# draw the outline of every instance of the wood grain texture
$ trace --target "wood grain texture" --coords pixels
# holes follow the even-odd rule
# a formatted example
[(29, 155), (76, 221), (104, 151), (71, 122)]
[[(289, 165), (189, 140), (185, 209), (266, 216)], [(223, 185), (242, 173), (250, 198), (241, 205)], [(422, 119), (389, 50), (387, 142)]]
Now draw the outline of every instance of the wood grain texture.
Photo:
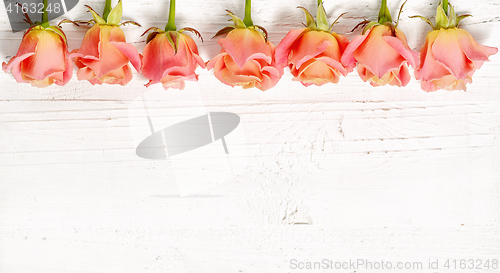
[[(24, 84), (17, 84), (11, 74), (0, 73), (0, 272), (274, 272), (293, 272), (289, 260), (309, 261), (362, 259), (426, 263), (430, 259), (500, 259), (500, 91), (500, 57), (498, 53), (476, 73), (467, 91), (425, 93), (414, 79), (404, 88), (386, 87), (374, 88), (360, 80), (355, 72), (340, 80), (340, 84), (306, 88), (294, 81), (288, 70), (276, 87), (266, 92), (227, 87), (216, 80), (211, 71), (199, 70), (199, 82), (188, 82), (186, 91), (164, 90), (159, 86), (143, 87), (147, 80), (138, 74), (127, 87), (95, 86), (74, 79), (64, 87), (33, 88)], [(193, 152), (165, 161), (144, 160), (135, 154), (136, 147), (148, 131), (146, 112), (158, 130), (182, 120), (201, 115), (209, 111), (223, 111), (239, 114), (241, 122), (234, 136), (228, 135), (229, 155), (225, 155), (219, 141)], [(228, 22), (224, 9), (243, 15), (243, 1), (186, 1), (177, 2), (177, 25), (194, 27), (202, 33), (205, 43), (198, 42), (201, 57), (207, 61), (221, 50), (210, 37)], [(304, 15), (295, 7), (301, 5), (313, 11), (316, 1), (275, 1), (253, 0), (253, 21), (267, 28), (276, 46), (289, 30), (300, 26)], [(457, 12), (475, 15), (461, 24), (482, 44), (499, 47), (500, 4), (497, 0), (475, 1), (456, 0)], [(140, 22), (144, 27), (124, 26), (128, 40), (142, 52), (145, 39), (139, 35), (151, 26), (163, 27), (167, 18), (168, 2), (153, 0), (124, 0), (124, 19)], [(325, 6), (331, 20), (347, 10), (335, 30), (352, 38), (360, 32), (349, 33), (352, 27), (365, 18), (374, 20), (378, 12), (379, 1), (327, 1)], [(436, 3), (409, 0), (399, 23), (413, 49), (418, 50), (423, 44), (429, 26), (409, 15), (435, 16)], [(6, 61), (17, 52), (22, 33), (12, 33), (5, 15), (0, 18), (0, 61)], [(89, 18), (84, 3), (102, 11), (103, 1), (88, 0), (81, 3), (64, 17), (75, 20)], [(86, 29), (64, 25), (71, 49), (79, 47)], [(388, 1), (394, 16), (402, 1)], [(184, 196), (181, 190), (194, 185), (191, 195)], [(220, 176), (206, 174), (220, 167)], [(203, 165), (212, 160), (221, 166)]]

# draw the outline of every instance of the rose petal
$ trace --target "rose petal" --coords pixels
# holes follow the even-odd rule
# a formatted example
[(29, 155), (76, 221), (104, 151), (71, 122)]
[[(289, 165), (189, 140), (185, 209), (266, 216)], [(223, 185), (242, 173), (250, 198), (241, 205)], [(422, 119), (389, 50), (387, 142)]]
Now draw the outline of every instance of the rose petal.
[(469, 59), (476, 62), (480, 61), (482, 62), (487, 61), (489, 56), (497, 53), (499, 49), (492, 47), (484, 46), (477, 43), (471, 35), (470, 33), (465, 30), (461, 29), (456, 29), (457, 36), (460, 47)]
[(276, 48), (275, 56), (276, 62), (280, 65), (284, 67), (288, 64), (288, 57), (291, 50), (298, 37), (310, 30), (307, 28), (303, 28), (301, 29), (294, 29), (290, 30), (287, 34), (281, 41)]
[(458, 42), (457, 34), (454, 29), (443, 29), (439, 31), (439, 32), (431, 48), (433, 55), (437, 62), (441, 63), (450, 72), (458, 79), (463, 79), (467, 76), (470, 71), (474, 69), (473, 62), (468, 59), (463, 52)]
[(225, 38), (219, 39), (219, 43), (226, 52), (227, 52), (240, 68), (242, 68), (248, 60), (258, 58), (265, 59), (268, 63), (272, 62), (273, 53), (268, 41), (266, 44), (264, 37), (257, 31), (245, 28), (246, 29), (235, 29), (229, 32)]

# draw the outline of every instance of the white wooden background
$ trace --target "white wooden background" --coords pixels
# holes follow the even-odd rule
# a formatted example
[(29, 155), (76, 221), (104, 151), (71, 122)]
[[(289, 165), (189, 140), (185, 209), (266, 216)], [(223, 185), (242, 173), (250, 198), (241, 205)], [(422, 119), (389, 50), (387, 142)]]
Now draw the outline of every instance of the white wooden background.
[[(188, 82), (185, 91), (164, 91), (161, 86), (143, 87), (147, 80), (138, 74), (128, 86), (93, 86), (74, 77), (66, 87), (33, 88), (26, 84), (17, 84), (11, 74), (0, 73), (0, 273), (127, 272), (292, 272), (290, 260), (304, 261), (361, 259), (426, 263), (430, 259), (440, 259), (440, 267), (446, 259), (500, 259), (500, 55), (496, 55), (475, 74), (467, 91), (424, 93), (415, 79), (405, 88), (387, 87), (374, 88), (360, 80), (355, 71), (336, 85), (306, 88), (293, 81), (288, 69), (276, 87), (266, 92), (228, 87), (217, 81), (210, 71), (199, 70), (199, 82)], [(144, 138), (146, 107), (158, 131), (173, 123), (213, 111), (233, 112), (241, 116), (241, 123), (229, 143), (230, 155), (224, 155), (220, 141), (183, 155), (180, 160), (162, 161), (145, 160), (135, 155), (135, 146)], [(203, 1), (179, 0), (177, 4), (177, 27), (189, 26), (198, 29), (205, 38), (204, 44), (197, 40), (201, 56), (207, 61), (221, 50), (211, 36), (228, 23), (225, 8), (243, 16), (243, 0)], [(304, 15), (296, 6), (305, 6), (315, 13), (315, 0), (253, 0), (253, 22), (267, 28), (276, 46), (289, 30), (300, 26)], [(461, 24), (482, 44), (500, 47), (500, 4), (498, 0), (469, 1), (454, 0), (458, 14), (474, 14)], [(157, 0), (124, 0), (124, 20), (134, 20), (144, 25), (123, 27), (128, 39), (142, 52), (145, 39), (138, 36), (151, 26), (165, 27), (169, 2)], [(380, 1), (370, 0), (340, 1), (326, 0), (325, 5), (331, 21), (343, 12), (350, 11), (335, 28), (351, 39), (360, 32), (349, 33), (353, 26), (365, 18), (376, 20)], [(409, 0), (400, 24), (413, 49), (420, 50), (429, 27), (420, 19), (408, 19), (410, 15), (434, 16), (437, 2)], [(11, 33), (5, 9), (0, 6), (0, 62), (16, 54), (23, 33)], [(75, 20), (91, 18), (82, 5), (88, 4), (101, 12), (104, 1), (84, 0), (64, 17)], [(71, 49), (78, 48), (87, 29), (64, 25)], [(394, 18), (402, 1), (393, 0), (388, 2)], [(222, 170), (218, 175), (207, 175), (217, 167), (207, 163), (213, 157)], [(416, 272), (457, 272), (441, 269)], [(490, 269), (466, 272), (496, 272)]]

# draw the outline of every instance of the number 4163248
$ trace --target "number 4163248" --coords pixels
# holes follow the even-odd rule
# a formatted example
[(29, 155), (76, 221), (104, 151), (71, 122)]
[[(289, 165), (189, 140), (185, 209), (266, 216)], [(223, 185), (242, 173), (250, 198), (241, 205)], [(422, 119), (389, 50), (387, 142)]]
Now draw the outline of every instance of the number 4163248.
[(485, 259), (487, 260), (479, 259), (447, 259), (444, 264), (443, 267), (447, 269), (480, 269), (497, 269), (499, 268), (498, 261), (497, 259)]
[[(43, 3), (32, 3), (14, 4), (10, 3), (7, 7), (7, 12), (10, 13), (14, 12), (17, 13), (29, 13), (33, 14), (36, 13), (42, 14), (44, 12), (43, 7)], [(57, 14), (61, 12), (61, 4), (59, 3), (48, 3), (47, 8), (48, 9), (46, 9), (48, 13), (55, 13)]]

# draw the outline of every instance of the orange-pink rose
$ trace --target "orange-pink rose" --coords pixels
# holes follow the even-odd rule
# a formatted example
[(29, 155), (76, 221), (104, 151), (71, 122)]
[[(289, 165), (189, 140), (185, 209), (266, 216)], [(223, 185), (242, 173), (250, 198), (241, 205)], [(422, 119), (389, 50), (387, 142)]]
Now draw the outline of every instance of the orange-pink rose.
[(433, 28), (433, 31), (428, 32), (425, 44), (421, 50), (420, 59), (420, 65), (415, 72), (415, 77), (421, 81), (421, 88), (427, 92), (435, 91), (439, 89), (450, 90), (466, 90), (466, 84), (472, 82), (472, 76), (476, 70), (480, 68), (489, 56), (497, 53), (499, 49), (478, 44), (471, 35), (465, 30), (458, 28), (460, 21), (472, 15), (457, 15), (453, 7), (443, 0), (437, 8), (434, 25), (428, 18), (420, 16), (412, 16), (421, 18)]
[(74, 51), (72, 55), (76, 64), (79, 69), (77, 75), (79, 80), (87, 80), (94, 85), (103, 83), (125, 85), (132, 80), (132, 72), (128, 64), (130, 61), (137, 71), (140, 71), (141, 63), (141, 59), (137, 50), (133, 45), (126, 43), (126, 39), (122, 30), (117, 26), (95, 24), (86, 34), (81, 45), (80, 49)]
[[(199, 76), (195, 74), (196, 67), (200, 66), (205, 69), (205, 64), (199, 55), (197, 46), (193, 39), (187, 35), (176, 31), (158, 31), (150, 34), (147, 44), (143, 52), (142, 72), (144, 76), (150, 80), (146, 87), (156, 83), (162, 83), (164, 89), (173, 88), (184, 90), (186, 80), (193, 81), (197, 81)], [(176, 50), (169, 41), (169, 37), (177, 48)]]
[(54, 83), (58, 85), (64, 85), (71, 79), (73, 70), (73, 65), (69, 56), (65, 35), (60, 28), (56, 26), (52, 26), (45, 28), (41, 26), (34, 26), (26, 32), (16, 55), (7, 64), (3, 62), (2, 67), (5, 72), (12, 70), (12, 73), (18, 83), (31, 83), (32, 86), (39, 87), (45, 87)]
[(466, 30), (455, 28), (450, 29), (442, 29), (429, 32), (426, 38), (426, 42), (421, 51), (421, 65), (415, 73), (417, 79), (422, 80), (421, 85), (422, 89), (426, 91), (435, 91), (439, 89), (452, 90), (466, 90), (466, 84), (472, 82), (472, 76), (476, 70), (480, 68), (490, 55), (497, 54), (498, 48), (489, 47), (478, 44)]
[(349, 66), (357, 62), (357, 69), (359, 75), (363, 81), (370, 81), (372, 86), (382, 86), (387, 84), (401, 87), (407, 85), (411, 78), (408, 67), (408, 64), (416, 68), (419, 62), (417, 53), (410, 49), (405, 36), (403, 32), (397, 28), (390, 25), (377, 24), (368, 29), (365, 34), (355, 37), (347, 47), (342, 57), (341, 61), (344, 66)]
[(276, 62), (283, 66), (289, 66), (291, 73), (294, 76), (293, 80), (300, 81), (303, 85), (308, 86), (314, 84), (320, 86), (327, 83), (338, 83), (341, 75), (345, 76), (354, 69), (355, 64), (352, 64), (348, 67), (344, 67), (340, 61), (343, 53), (350, 41), (344, 36), (323, 31), (312, 30), (308, 28), (291, 30), (280, 43), (276, 49)]
[(274, 59), (275, 48), (273, 44), (265, 39), (260, 32), (253, 28), (235, 28), (229, 32), (225, 38), (219, 39), (218, 43), (222, 48), (219, 54), (207, 63), (207, 69), (214, 69), (215, 76), (223, 83), (230, 86), (240, 86), (244, 88), (250, 88), (255, 87), (263, 91), (267, 90), (275, 86), (283, 74), (283, 68), (278, 65)]

